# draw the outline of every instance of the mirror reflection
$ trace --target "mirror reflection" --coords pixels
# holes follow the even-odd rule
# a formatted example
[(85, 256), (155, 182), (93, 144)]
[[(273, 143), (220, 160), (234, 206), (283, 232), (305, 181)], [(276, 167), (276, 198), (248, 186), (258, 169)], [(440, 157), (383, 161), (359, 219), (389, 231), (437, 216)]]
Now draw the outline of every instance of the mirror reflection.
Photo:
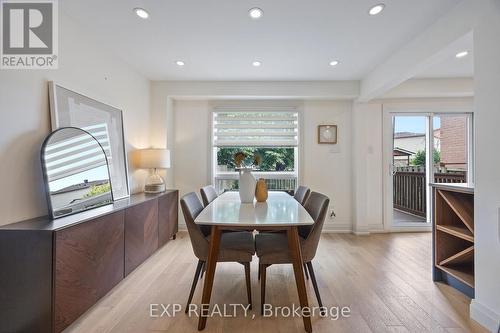
[(46, 139), (42, 148), (42, 163), (45, 175), (48, 196), (49, 210), (53, 219), (108, 204), (113, 201), (107, 160), (103, 149), (94, 137), (85, 131), (77, 128), (68, 127), (57, 130)]

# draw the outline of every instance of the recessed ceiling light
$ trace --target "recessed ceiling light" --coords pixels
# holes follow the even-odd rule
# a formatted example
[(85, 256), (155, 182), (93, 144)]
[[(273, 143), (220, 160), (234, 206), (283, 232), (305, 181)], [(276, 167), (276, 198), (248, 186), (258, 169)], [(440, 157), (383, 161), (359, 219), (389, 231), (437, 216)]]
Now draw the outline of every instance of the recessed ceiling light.
[(252, 64), (254, 67), (258, 67), (262, 65), (261, 61), (253, 61)]
[(369, 14), (373, 16), (373, 15), (377, 15), (381, 13), (384, 9), (385, 8), (385, 4), (381, 3), (370, 8), (369, 13)]
[(249, 11), (249, 16), (253, 19), (260, 19), (263, 15), (263, 10), (259, 8), (255, 7), (256, 8), (251, 8)]
[(136, 15), (143, 19), (145, 19), (149, 18), (149, 14), (145, 9), (141, 8), (134, 8), (134, 13), (135, 11)]
[(185, 62), (180, 60), (178, 60), (177, 62), (176, 60), (176, 65), (180, 66), (184, 66), (185, 64)]
[(468, 55), (468, 51), (462, 51), (456, 54), (456, 58), (462, 58)]
[(334, 60), (330, 62), (329, 65), (331, 66), (335, 66), (339, 64), (339, 61), (338, 60)]

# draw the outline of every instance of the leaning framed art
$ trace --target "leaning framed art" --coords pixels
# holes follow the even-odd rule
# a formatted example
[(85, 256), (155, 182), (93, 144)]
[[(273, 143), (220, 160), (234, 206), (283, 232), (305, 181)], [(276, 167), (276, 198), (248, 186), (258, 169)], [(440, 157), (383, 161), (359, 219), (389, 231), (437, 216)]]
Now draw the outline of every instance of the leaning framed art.
[(105, 151), (108, 162), (113, 195), (114, 200), (130, 196), (128, 173), (128, 167), (126, 150), (125, 146), (122, 110), (96, 100), (61, 86), (53, 82), (49, 82), (49, 92), (51, 116), (51, 122), (53, 130), (63, 127), (75, 127), (80, 128), (88, 132), (97, 139)]

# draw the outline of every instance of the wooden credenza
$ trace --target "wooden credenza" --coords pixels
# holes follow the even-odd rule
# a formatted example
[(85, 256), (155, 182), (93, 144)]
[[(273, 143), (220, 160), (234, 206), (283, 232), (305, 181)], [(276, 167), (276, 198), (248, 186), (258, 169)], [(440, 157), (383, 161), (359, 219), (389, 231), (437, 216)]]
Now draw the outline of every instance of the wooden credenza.
[(178, 232), (178, 191), (173, 190), (154, 195), (138, 194), (103, 207), (54, 220), (41, 217), (0, 227), (0, 332), (61, 332), (100, 299), (159, 248), (166, 244)]

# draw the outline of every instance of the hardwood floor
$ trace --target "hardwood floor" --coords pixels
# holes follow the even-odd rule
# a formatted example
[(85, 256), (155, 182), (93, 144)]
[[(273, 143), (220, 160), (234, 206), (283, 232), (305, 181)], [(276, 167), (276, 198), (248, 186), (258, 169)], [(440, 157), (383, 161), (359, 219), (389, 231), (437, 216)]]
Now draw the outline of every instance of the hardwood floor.
[[(399, 234), (376, 234), (369, 236), (356, 236), (348, 234), (324, 234), (313, 263), (324, 306), (350, 307), (350, 317), (334, 320), (317, 316), (312, 318), (312, 332), (486, 332), (479, 325), (468, 319), (470, 299), (459, 292), (445, 285), (431, 282), (431, 233), (403, 233)], [(197, 263), (187, 233), (180, 232), (175, 241), (171, 241), (133, 272), (119, 285), (64, 332), (91, 332), (197, 332), (198, 317), (184, 314), (184, 309)], [(251, 265), (251, 276), (254, 307), (245, 318), (243, 309), (239, 309), (236, 317), (228, 318), (213, 317), (208, 319), (205, 332), (304, 332), (302, 318), (264, 318), (260, 316), (259, 283), (257, 279), (257, 259)], [(237, 263), (223, 263), (217, 265), (211, 304), (247, 304), (244, 267)], [(273, 265), (267, 269), (266, 301), (275, 307), (299, 304), (292, 265)], [(150, 304), (169, 304), (180, 303), (183, 308), (173, 317), (150, 318)], [(306, 285), (310, 306), (317, 306), (312, 284), (308, 279)], [(193, 298), (194, 305), (200, 303), (203, 284), (200, 280)]]

